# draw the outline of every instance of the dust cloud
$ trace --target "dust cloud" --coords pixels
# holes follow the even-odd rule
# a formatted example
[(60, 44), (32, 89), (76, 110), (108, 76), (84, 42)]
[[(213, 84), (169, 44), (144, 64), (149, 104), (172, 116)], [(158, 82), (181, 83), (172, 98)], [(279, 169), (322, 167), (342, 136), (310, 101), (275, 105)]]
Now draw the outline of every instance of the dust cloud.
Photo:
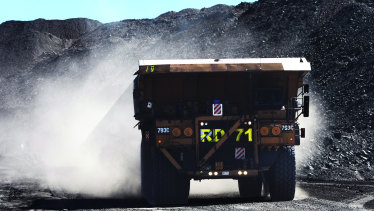
[(302, 167), (309, 166), (311, 162), (314, 158), (319, 157), (322, 150), (320, 149), (321, 145), (322, 147), (320, 137), (324, 130), (326, 121), (322, 113), (322, 109), (323, 107), (321, 103), (322, 102), (316, 94), (313, 92), (309, 94), (311, 100), (310, 103), (310, 113), (309, 117), (300, 116), (298, 121), (300, 128), (305, 128), (306, 136), (305, 138), (301, 138), (299, 146), (295, 146), (295, 151), (297, 170), (300, 170)]
[(234, 193), (238, 194), (239, 189), (238, 188), (238, 184), (237, 180), (229, 179), (219, 179), (217, 180), (200, 180), (202, 181), (191, 180), (190, 193), (191, 196), (203, 195), (204, 194), (215, 195), (227, 193)]
[[(140, 178), (139, 168), (140, 134), (137, 129), (132, 128), (136, 123), (133, 117), (132, 99), (131, 94), (132, 88), (131, 84), (136, 66), (122, 62), (123, 58), (119, 56), (118, 58), (108, 60), (104, 58), (88, 72), (87, 76), (80, 78), (74, 78), (74, 73), (81, 71), (78, 64), (69, 64), (69, 71), (62, 76), (45, 78), (39, 80), (34, 92), (37, 93), (33, 103), (29, 108), (16, 111), (1, 120), (2, 135), (0, 140), (4, 150), (1, 154), (0, 163), (2, 171), (6, 173), (3, 178), (9, 182), (21, 182), (27, 180), (35, 180), (43, 186), (58, 192), (65, 192), (75, 194), (84, 194), (101, 197), (112, 196), (135, 195), (139, 194)], [(87, 58), (88, 62), (93, 62), (91, 58)]]
[(302, 200), (308, 198), (309, 196), (307, 192), (297, 185), (296, 184), (295, 195), (294, 200)]

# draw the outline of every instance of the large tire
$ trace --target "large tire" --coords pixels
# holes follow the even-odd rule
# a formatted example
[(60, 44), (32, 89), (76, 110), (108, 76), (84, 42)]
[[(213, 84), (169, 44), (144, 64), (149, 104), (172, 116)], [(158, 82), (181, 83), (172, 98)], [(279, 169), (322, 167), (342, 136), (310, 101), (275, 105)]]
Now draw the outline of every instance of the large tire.
[(258, 175), (257, 177), (253, 177), (238, 179), (238, 182), (240, 197), (247, 198), (259, 198), (261, 197), (262, 189), (262, 181), (260, 177)]
[(271, 168), (268, 175), (269, 181), (269, 190), (272, 201), (289, 201), (293, 200), (295, 194), (296, 178), (296, 165), (295, 158), (294, 147), (289, 146), (287, 147), (281, 147), (279, 150), (277, 159)]
[(174, 205), (183, 204), (187, 203), (189, 193), (190, 185), (190, 178), (180, 174), (174, 166), (166, 158), (159, 149), (158, 149), (148, 142), (144, 140), (141, 147), (141, 176), (142, 194), (148, 203), (153, 206), (166, 205)]
[(148, 198), (151, 196), (152, 192), (151, 183), (150, 185), (152, 174), (152, 166), (151, 149), (151, 145), (148, 141), (142, 140), (141, 145), (141, 191), (144, 198)]

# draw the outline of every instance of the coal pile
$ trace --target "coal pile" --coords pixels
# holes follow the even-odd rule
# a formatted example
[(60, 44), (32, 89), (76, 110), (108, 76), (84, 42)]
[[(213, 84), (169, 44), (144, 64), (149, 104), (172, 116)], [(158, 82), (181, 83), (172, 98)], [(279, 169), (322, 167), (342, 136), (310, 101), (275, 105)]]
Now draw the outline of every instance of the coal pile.
[[(374, 79), (373, 75), (374, 65), (374, 45), (371, 38), (374, 34), (374, 12), (372, 4), (352, 3), (340, 9), (333, 17), (311, 33), (308, 38), (309, 52), (305, 51), (313, 63), (314, 70), (311, 75), (312, 84), (317, 88), (317, 92), (323, 98), (323, 112), (328, 120), (325, 136), (322, 136), (324, 152), (324, 159), (320, 159), (312, 166), (316, 168), (320, 167), (324, 169), (323, 174), (337, 178), (346, 177), (350, 174), (352, 179), (373, 179), (374, 145), (373, 133), (374, 101)], [(311, 172), (312, 177), (320, 177), (318, 173)]]
[(28, 22), (11, 21), (0, 24), (0, 106), (2, 111), (6, 112), (33, 106), (33, 99), (37, 94), (34, 89), (35, 85), (46, 78), (66, 76), (84, 79), (91, 68), (98, 64), (101, 59), (113, 59), (113, 63), (126, 64), (124, 71), (136, 72), (137, 59), (204, 58), (266, 57), (292, 57), (305, 56), (312, 64), (312, 72), (307, 78), (313, 92), (320, 100), (318, 108), (326, 121), (326, 126), (316, 136), (319, 152), (300, 168), (298, 174), (305, 179), (368, 180), (374, 179), (374, 142), (373, 138), (374, 90), (373, 72), (374, 68), (374, 9), (372, 0), (343, 0), (339, 1), (307, 0), (260, 0), (254, 3), (242, 3), (236, 6), (217, 5), (213, 7), (199, 10), (193, 9), (165, 13), (154, 19), (126, 20), (105, 24), (86, 19), (72, 19), (61, 21), (36, 20)]

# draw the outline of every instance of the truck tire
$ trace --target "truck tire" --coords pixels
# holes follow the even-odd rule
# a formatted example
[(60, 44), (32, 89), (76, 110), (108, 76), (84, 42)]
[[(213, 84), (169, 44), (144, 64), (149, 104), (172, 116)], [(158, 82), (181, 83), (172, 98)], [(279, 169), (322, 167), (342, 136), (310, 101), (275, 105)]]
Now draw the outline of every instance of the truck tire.
[(261, 178), (257, 176), (258, 177), (253, 177), (238, 179), (238, 182), (240, 197), (247, 198), (259, 198), (261, 197), (262, 189), (262, 182)]
[(183, 204), (187, 203), (189, 193), (190, 185), (190, 178), (187, 177), (181, 174), (160, 151), (156, 147), (149, 143), (142, 141), (141, 158), (141, 165), (142, 163), (141, 172), (142, 194), (145, 199), (149, 204), (153, 206), (166, 205), (174, 205)]
[(150, 182), (151, 180), (151, 176), (153, 175), (152, 170), (153, 170), (152, 166), (151, 149), (151, 145), (148, 141), (142, 140), (141, 145), (141, 192), (144, 198), (148, 198), (152, 195), (152, 190)]
[(296, 165), (295, 158), (294, 147), (289, 146), (287, 147), (283, 147), (279, 148), (277, 160), (275, 162), (268, 173), (269, 183), (269, 190), (272, 201), (289, 201), (293, 200), (295, 194), (296, 178)]

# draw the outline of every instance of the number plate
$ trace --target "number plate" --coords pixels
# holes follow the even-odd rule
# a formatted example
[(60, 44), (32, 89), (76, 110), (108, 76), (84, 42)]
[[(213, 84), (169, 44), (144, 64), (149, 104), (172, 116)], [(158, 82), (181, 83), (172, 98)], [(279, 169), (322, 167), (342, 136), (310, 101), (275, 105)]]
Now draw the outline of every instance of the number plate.
[(170, 128), (164, 127), (159, 127), (161, 128), (157, 128), (157, 133), (160, 134), (169, 134), (170, 132)]
[[(205, 143), (213, 142), (217, 142), (228, 132), (230, 128), (235, 122), (215, 121), (211, 121), (209, 122), (205, 122), (208, 124), (203, 124), (199, 123), (200, 127), (199, 128), (200, 138), (200, 142), (207, 142)], [(233, 133), (230, 138), (233, 142), (237, 142), (242, 141), (252, 142), (252, 129), (249, 125), (245, 125), (243, 124), (238, 128), (234, 131), (234, 135)]]

